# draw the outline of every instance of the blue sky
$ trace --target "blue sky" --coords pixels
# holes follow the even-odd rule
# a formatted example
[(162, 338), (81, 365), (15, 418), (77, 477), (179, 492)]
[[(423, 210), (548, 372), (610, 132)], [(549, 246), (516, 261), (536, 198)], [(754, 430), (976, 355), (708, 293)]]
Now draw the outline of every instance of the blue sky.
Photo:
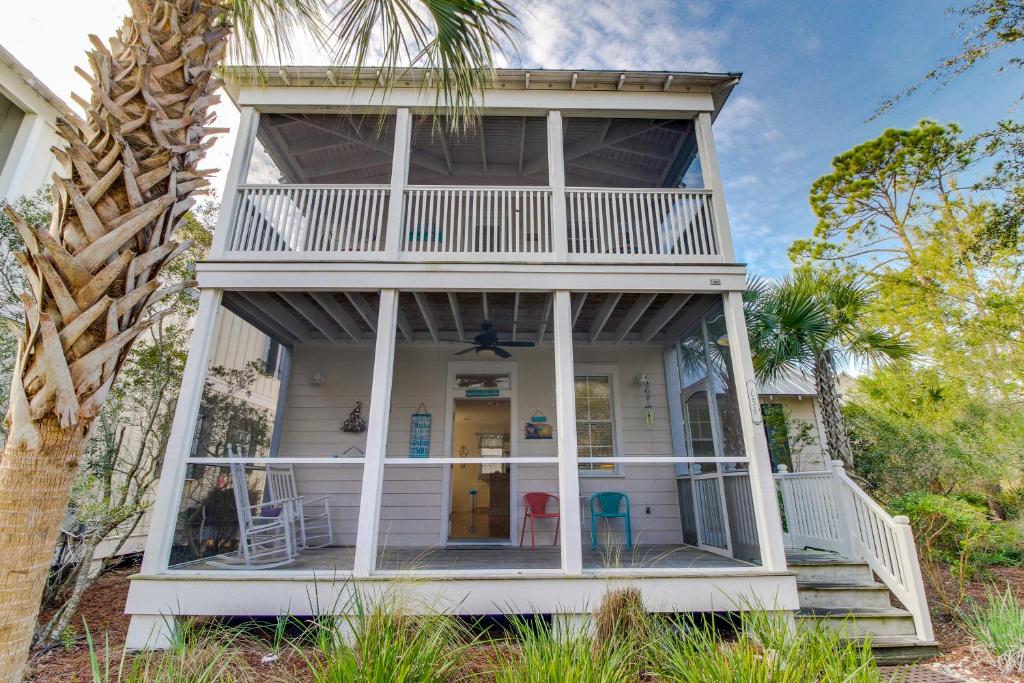
[[(806, 201), (810, 184), (829, 169), (831, 157), (880, 133), (886, 127), (910, 127), (923, 117), (959, 122), (967, 132), (975, 132), (1017, 113), (1012, 110), (1024, 86), (1021, 72), (997, 73), (998, 62), (987, 63), (942, 90), (929, 86), (878, 121), (867, 121), (881, 98), (910, 84), (959, 45), (958, 18), (945, 13), (952, 0), (821, 0), (804, 2), (772, 0), (526, 0), (518, 61), (529, 67), (739, 71), (745, 74), (715, 128), (738, 256), (758, 275), (778, 276), (790, 269), (785, 250), (793, 239), (809, 234), (815, 221)], [(5, 21), (0, 24), (0, 42), (61, 97), (82, 89), (71, 68), (83, 62), (89, 32), (110, 36), (127, 6), (125, 0), (36, 0), (5, 9)], [(211, 152), (209, 164), (225, 169), (233, 140), (227, 135)], [(222, 106), (221, 125), (235, 126), (238, 114)]]

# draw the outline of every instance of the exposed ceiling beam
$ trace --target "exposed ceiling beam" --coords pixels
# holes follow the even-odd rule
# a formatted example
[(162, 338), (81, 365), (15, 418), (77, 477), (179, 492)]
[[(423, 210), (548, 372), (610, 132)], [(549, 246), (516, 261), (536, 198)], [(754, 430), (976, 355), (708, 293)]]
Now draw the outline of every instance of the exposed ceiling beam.
[(671, 85), (674, 77), (673, 75), (669, 74), (663, 83), (662, 88), (663, 91), (667, 91)]
[(512, 341), (516, 341), (518, 329), (518, 315), (520, 300), (520, 294), (517, 290), (514, 295), (512, 322), (512, 335), (511, 337)]
[(293, 157), (308, 153), (330, 149), (351, 144), (363, 144), (361, 143), (355, 143), (350, 139), (340, 137), (334, 134), (323, 134), (292, 141), (288, 143), (287, 154)]
[(288, 144), (284, 142), (279, 130), (274, 127), (267, 127), (265, 139), (261, 140), (265, 150), (279, 170), (287, 176), (294, 178), (294, 182), (302, 182), (306, 181), (299, 166), (287, 154)]
[(616, 90), (621, 90), (624, 86), (626, 78), (626, 73), (621, 73), (617, 82)]
[(481, 292), (482, 300), (482, 304), (483, 320), (490, 320), (489, 306), (488, 303), (487, 293), (485, 292)]
[(627, 312), (624, 318), (616, 328), (614, 335), (614, 344), (621, 344), (631, 331), (636, 324), (653, 302), (658, 295), (654, 293), (645, 293), (640, 295)]
[(640, 344), (648, 344), (652, 338), (665, 327), (665, 326), (683, 307), (691, 298), (693, 294), (675, 294), (664, 304), (644, 327), (641, 332)]
[(326, 292), (313, 292), (312, 296), (328, 314), (354, 341), (362, 341), (363, 337), (362, 331), (356, 320), (342, 307), (333, 294)]
[(287, 345), (293, 345), (301, 340), (290, 331), (267, 317), (265, 313), (255, 307), (238, 292), (226, 292), (223, 301), (226, 308), (261, 332)]
[(665, 167), (657, 184), (660, 187), (664, 187), (674, 170), (678, 169), (679, 174), (683, 172), (684, 164), (689, 162), (684, 162), (677, 165), (677, 159), (682, 153), (689, 138), (688, 134), (684, 132), (680, 132), (679, 137), (674, 146), (672, 152), (672, 162), (665, 165)]
[[(661, 120), (633, 119), (618, 121), (609, 127), (605, 134), (583, 139), (567, 145), (564, 151), (564, 158), (566, 162), (584, 156), (607, 146), (612, 145), (642, 134), (671, 124), (673, 120)], [(547, 160), (546, 153), (529, 159), (524, 165), (524, 173), (529, 176), (546, 169)]]
[(404, 311), (399, 307), (397, 314), (397, 325), (403, 337), (404, 337), (408, 343), (413, 341), (413, 329)]
[(456, 292), (448, 292), (447, 296), (448, 296), (449, 303), (454, 320), (459, 340), (465, 340), (465, 332)]
[(334, 341), (341, 341), (341, 336), (336, 330), (330, 319), (304, 294), (296, 292), (281, 292), (280, 296), (305, 319), (323, 334), (325, 338)]
[(265, 292), (244, 291), (237, 293), (256, 309), (285, 329), (300, 342), (306, 343), (310, 341), (308, 332), (303, 324), (282, 305)]
[(571, 76), (570, 85), (570, 89), (573, 90), (576, 88), (577, 81), (578, 77), (578, 74), (574, 72)]
[(572, 325), (574, 328), (576, 324), (588, 296), (588, 292), (582, 292), (578, 297), (572, 312)]
[(370, 328), (373, 333), (376, 334), (377, 326), (377, 313), (369, 303), (361, 292), (351, 292), (345, 291), (346, 297)]
[(440, 340), (438, 332), (438, 326), (436, 318), (425, 293), (417, 291), (414, 291), (413, 296), (426, 323), (429, 332), (434, 343), (439, 343)]
[(588, 333), (588, 340), (591, 344), (597, 339), (613, 312), (618, 302), (621, 297), (621, 293), (608, 293), (606, 298), (598, 310)]
[(546, 331), (548, 320), (551, 315), (553, 303), (553, 294), (548, 294), (546, 297), (540, 322), (536, 342), (538, 344), (542, 344)]
[[(663, 162), (673, 160), (675, 156), (670, 148), (663, 144), (659, 143), (650, 143), (634, 140), (622, 141), (608, 146), (609, 148), (655, 159)], [(681, 138), (685, 138), (685, 135), (681, 134)]]

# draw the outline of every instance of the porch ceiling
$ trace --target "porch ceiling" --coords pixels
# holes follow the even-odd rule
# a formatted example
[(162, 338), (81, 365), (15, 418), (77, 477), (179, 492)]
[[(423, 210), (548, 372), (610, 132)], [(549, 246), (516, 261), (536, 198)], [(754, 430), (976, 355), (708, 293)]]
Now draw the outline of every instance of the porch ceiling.
[[(399, 295), (398, 339), (399, 343), (461, 343), (472, 339), (479, 331), (483, 320), (491, 321), (502, 340), (530, 340), (542, 344), (553, 340), (552, 294), (540, 292), (403, 292)], [(315, 343), (373, 343), (380, 295), (376, 292), (303, 292), (225, 291), (223, 306), (270, 336), (288, 345)], [(713, 294), (656, 293), (573, 293), (572, 298), (573, 336), (576, 343), (599, 344), (664, 344), (678, 337), (700, 313), (717, 298)]]
[[(484, 116), (475, 128), (453, 133), (429, 116), (414, 116), (409, 176), (410, 184), (544, 186), (548, 181), (546, 118), (539, 116)], [(393, 153), (395, 117), (357, 114), (263, 113), (258, 132), (259, 140), (287, 182), (319, 184), (381, 184), (389, 182)], [(569, 186), (634, 187), (673, 186), (696, 153), (691, 120), (590, 117), (565, 117), (563, 131), (566, 182)]]

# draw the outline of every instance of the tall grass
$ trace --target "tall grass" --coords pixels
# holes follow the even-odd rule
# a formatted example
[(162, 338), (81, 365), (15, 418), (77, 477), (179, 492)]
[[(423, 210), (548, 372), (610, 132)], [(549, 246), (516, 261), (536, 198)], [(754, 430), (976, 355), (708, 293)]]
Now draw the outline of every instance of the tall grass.
[(1024, 608), (1008, 584), (1004, 593), (988, 589), (985, 604), (974, 608), (964, 613), (964, 622), (968, 631), (989, 654), (994, 658), (1005, 673), (1016, 672), (1024, 672)]
[(792, 630), (785, 617), (768, 612), (743, 612), (737, 621), (737, 633), (734, 641), (726, 642), (711, 624), (698, 624), (688, 617), (679, 620), (659, 619), (648, 652), (652, 675), (656, 680), (674, 683), (707, 683), (767, 681), (774, 683), (880, 683), (882, 679), (867, 642), (856, 644), (825, 630)]
[(461, 622), (445, 614), (413, 615), (402, 609), (394, 599), (386, 599), (376, 605), (368, 605), (357, 597), (353, 602), (355, 609), (351, 615), (321, 617), (313, 622), (304, 640), (313, 644), (314, 655), (303, 653), (316, 683), (441, 683), (465, 678), (461, 674), (469, 647), (474, 643), (474, 638)]
[(256, 676), (243, 654), (250, 642), (248, 631), (240, 627), (203, 627), (190, 620), (181, 620), (167, 650), (144, 652), (131, 657), (124, 647), (115, 660), (106, 639), (101, 653), (86, 625), (86, 632), (93, 683), (222, 683), (226, 681), (237, 683), (268, 679)]
[(597, 644), (584, 629), (575, 629), (567, 625), (549, 627), (540, 617), (528, 618), (513, 616), (510, 621), (510, 639), (504, 643), (495, 643), (494, 683), (616, 683), (638, 680), (639, 651), (627, 642), (619, 644)]

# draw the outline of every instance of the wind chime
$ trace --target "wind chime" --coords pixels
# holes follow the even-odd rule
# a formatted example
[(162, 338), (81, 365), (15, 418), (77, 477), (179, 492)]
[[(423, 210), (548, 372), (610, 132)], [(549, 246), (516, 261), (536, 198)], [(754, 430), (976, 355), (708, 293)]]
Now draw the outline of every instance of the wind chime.
[(345, 432), (356, 433), (361, 433), (367, 430), (367, 424), (361, 414), (361, 402), (357, 401), (354, 407), (342, 425), (341, 430)]

